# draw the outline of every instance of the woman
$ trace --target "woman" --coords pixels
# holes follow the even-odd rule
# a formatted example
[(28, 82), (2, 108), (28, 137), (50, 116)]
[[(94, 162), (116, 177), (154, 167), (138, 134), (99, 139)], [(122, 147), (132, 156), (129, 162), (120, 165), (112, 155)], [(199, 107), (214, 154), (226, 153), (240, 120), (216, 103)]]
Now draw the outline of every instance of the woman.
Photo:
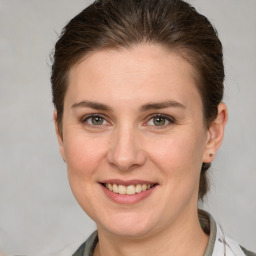
[(241, 247), (234, 241), (226, 237), (220, 228), (209, 214), (198, 209), (198, 200), (203, 198), (208, 191), (207, 171), (222, 141), (227, 117), (227, 106), (222, 102), (224, 74), (222, 47), (216, 32), (208, 20), (187, 3), (180, 0), (101, 0), (95, 2), (71, 20), (64, 29), (60, 38), (56, 44), (52, 69), (52, 82), (53, 100), (55, 107), (54, 117), (61, 155), (67, 164), (69, 182), (74, 195), (83, 209), (96, 223), (97, 230), (73, 255), (162, 255), (254, 255)]

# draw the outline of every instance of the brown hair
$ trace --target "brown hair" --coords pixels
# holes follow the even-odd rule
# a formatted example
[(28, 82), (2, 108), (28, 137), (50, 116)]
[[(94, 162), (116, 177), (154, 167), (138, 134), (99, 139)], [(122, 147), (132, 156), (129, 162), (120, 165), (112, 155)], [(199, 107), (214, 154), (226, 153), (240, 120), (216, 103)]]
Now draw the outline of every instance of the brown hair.
[[(216, 31), (206, 17), (200, 14), (189, 4), (181, 0), (98, 0), (85, 9), (71, 20), (64, 28), (59, 39), (56, 44), (53, 59), (51, 80), (52, 84), (53, 103), (57, 111), (57, 120), (60, 133), (62, 133), (62, 122), (64, 99), (68, 84), (68, 74), (70, 69), (76, 62), (89, 53), (104, 48), (128, 48), (145, 42), (164, 46), (166, 48), (179, 54), (189, 62), (195, 69), (195, 79), (197, 88), (202, 98), (205, 124), (208, 128), (210, 124), (217, 116), (217, 106), (221, 102), (223, 95), (223, 89), (224, 73), (222, 47)], [(208, 185), (206, 172), (211, 165), (208, 163), (202, 163), (199, 192), (199, 198), (202, 199), (208, 190)]]

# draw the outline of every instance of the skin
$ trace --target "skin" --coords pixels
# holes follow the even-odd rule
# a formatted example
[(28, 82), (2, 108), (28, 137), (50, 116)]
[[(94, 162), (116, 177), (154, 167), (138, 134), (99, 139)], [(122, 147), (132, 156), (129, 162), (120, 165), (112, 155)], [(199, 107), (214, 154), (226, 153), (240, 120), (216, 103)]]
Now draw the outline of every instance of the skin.
[[(195, 73), (191, 65), (175, 53), (167, 51), (162, 46), (142, 44), (130, 49), (105, 49), (97, 51), (83, 59), (70, 69), (68, 90), (65, 96), (62, 137), (58, 131), (56, 111), (54, 116), (59, 144), (60, 152), (67, 165), (69, 181), (74, 195), (85, 212), (96, 222), (100, 240), (93, 255), (203, 255), (209, 238), (201, 229), (198, 219), (197, 210), (199, 179), (202, 162), (211, 162), (210, 153), (215, 154), (222, 141), (224, 129), (227, 119), (227, 108), (222, 102), (218, 108), (218, 116), (208, 130), (203, 122), (203, 106), (193, 78)], [(134, 204), (118, 204), (107, 197), (99, 183), (107, 179), (134, 180), (145, 180), (158, 184), (153, 192), (146, 198)], [(104, 118), (100, 125), (93, 125), (90, 114), (101, 114)], [(154, 103), (171, 102), (176, 104), (158, 109)], [(151, 116), (156, 114), (163, 114), (161, 125), (157, 125), (156, 119)], [(104, 104), (107, 109), (101, 106), (81, 103), (85, 101)]]

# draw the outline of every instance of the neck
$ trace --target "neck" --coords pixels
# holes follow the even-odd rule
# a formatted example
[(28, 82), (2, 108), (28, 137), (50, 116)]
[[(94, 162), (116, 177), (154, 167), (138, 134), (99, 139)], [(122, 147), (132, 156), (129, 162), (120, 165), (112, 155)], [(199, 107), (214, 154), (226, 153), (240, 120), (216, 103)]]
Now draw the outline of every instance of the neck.
[(98, 228), (99, 243), (97, 245), (95, 249), (94, 256), (109, 256), (107, 255), (116, 256), (139, 256), (143, 255), (148, 256), (168, 256), (172, 255), (179, 256), (183, 256), (187, 255), (194, 256), (203, 256), (208, 242), (208, 236), (203, 231), (199, 222), (197, 213), (193, 216), (187, 216), (179, 221), (179, 223), (175, 223), (161, 231), (155, 233), (148, 236), (138, 237), (134, 238), (117, 236), (107, 232), (105, 230)]

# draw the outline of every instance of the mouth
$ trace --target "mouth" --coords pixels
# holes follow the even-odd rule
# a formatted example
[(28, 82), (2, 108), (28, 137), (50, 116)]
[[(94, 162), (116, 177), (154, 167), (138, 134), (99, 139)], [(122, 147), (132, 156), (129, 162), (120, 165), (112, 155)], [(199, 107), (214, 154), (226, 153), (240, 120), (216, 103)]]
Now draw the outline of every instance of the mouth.
[(127, 181), (116, 179), (110, 179), (112, 180), (107, 180), (99, 182), (100, 185), (103, 190), (103, 191), (107, 197), (116, 203), (124, 205), (130, 205), (138, 203), (143, 200), (149, 197), (156, 190), (159, 185), (158, 183), (155, 183), (143, 180), (125, 180)]
[(116, 194), (125, 195), (132, 195), (139, 194), (146, 191), (151, 189), (155, 186), (158, 185), (153, 183), (149, 184), (141, 183), (143, 184), (133, 184), (127, 185), (112, 183), (101, 183), (105, 188), (112, 192)]

